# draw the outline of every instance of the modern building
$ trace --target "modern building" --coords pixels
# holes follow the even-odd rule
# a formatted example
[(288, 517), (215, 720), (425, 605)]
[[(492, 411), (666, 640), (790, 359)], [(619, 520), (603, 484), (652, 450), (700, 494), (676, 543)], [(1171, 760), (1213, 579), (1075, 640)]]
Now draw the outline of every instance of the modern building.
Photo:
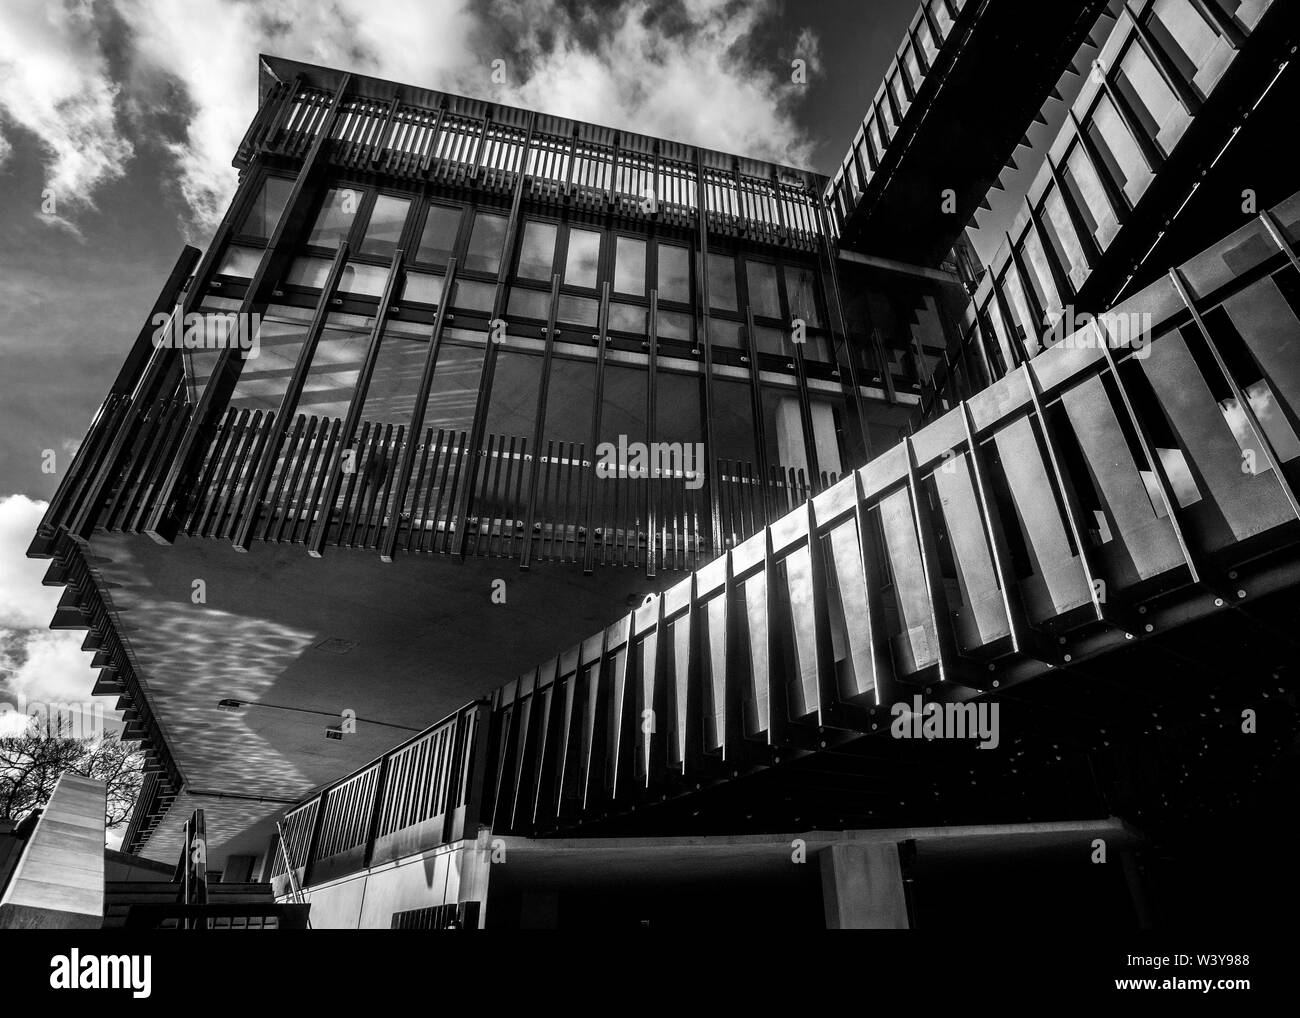
[[(185, 249), (140, 331), (31, 547), (66, 591), (54, 627), (86, 628), (99, 679), (148, 753), (148, 777), (124, 849), (171, 862), (194, 809), (206, 811), (210, 869), (270, 880), (281, 901), (310, 902), (313, 926), (952, 926), (1056, 922), (1118, 928), (1268, 912), (1202, 880), (1206, 867), (1277, 864), (1278, 893), (1295, 893), (1281, 808), (1297, 777), (1293, 606), (1300, 530), (1300, 195), (1293, 167), (1277, 154), (1294, 120), (1300, 9), (1279, 0), (924, 1), (834, 177), (264, 55), (259, 109), (235, 157), (241, 185), (207, 252)], [(1006, 170), (1030, 158), (1040, 165), (987, 268), (966, 235)], [(1056, 140), (1036, 148), (1026, 134), (1054, 103), (1067, 108)]]

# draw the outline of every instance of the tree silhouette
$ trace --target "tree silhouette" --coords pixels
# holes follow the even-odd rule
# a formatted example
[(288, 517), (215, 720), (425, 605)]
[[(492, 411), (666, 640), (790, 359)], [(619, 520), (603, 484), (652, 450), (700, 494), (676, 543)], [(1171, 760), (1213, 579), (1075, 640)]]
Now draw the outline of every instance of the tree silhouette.
[(50, 720), (42, 727), (35, 723), (23, 734), (0, 738), (0, 820), (18, 823), (34, 809), (43, 808), (51, 796), (60, 775), (67, 771), (85, 777), (104, 781), (106, 786), (106, 828), (113, 829), (129, 820), (143, 780), (141, 753), (114, 733), (102, 733), (90, 738), (74, 738), (67, 735), (61, 721)]

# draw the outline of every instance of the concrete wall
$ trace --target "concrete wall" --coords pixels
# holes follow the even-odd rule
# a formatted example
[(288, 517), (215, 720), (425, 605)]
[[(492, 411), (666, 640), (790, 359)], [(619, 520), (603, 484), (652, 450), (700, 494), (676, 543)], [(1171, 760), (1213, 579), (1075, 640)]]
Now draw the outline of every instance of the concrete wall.
[(307, 888), (304, 895), (311, 904), (310, 920), (313, 929), (389, 929), (394, 912), (445, 904), (480, 901), (480, 925), (485, 919), (489, 862), (487, 849), (470, 840), (447, 845), (357, 874)]
[(97, 928), (102, 924), (105, 874), (105, 783), (65, 773), (61, 776), (53, 794), (26, 845), (0, 901), (0, 928)]
[(892, 843), (858, 845), (844, 844), (827, 847), (819, 853), (827, 929), (908, 929), (909, 923), (898, 846)]

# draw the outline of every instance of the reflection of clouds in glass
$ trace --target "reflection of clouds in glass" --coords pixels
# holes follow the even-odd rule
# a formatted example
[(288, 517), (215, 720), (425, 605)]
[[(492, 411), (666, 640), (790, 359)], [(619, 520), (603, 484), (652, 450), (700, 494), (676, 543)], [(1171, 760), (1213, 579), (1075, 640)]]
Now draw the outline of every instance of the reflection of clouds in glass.
[(339, 287), (341, 292), (367, 296), (378, 296), (382, 294), (389, 270), (383, 267), (356, 263), (349, 263), (342, 272)]
[(349, 232), (356, 211), (357, 201), (357, 192), (332, 187), (328, 192), (308, 238), (308, 245), (336, 248)]
[(1245, 390), (1248, 401), (1268, 439), (1281, 462), (1286, 462), (1300, 455), (1300, 441), (1286, 419), (1276, 401), (1273, 393), (1264, 379), (1260, 379)]
[(1269, 461), (1246, 417), (1235, 397), (1230, 397), (1218, 403), (1236, 441), (1243, 453), (1249, 453), (1253, 460), (1252, 473), (1259, 474), (1271, 469)]
[(640, 296), (645, 294), (646, 243), (642, 239), (619, 236), (616, 242), (616, 257), (614, 289), (619, 292)]
[(327, 259), (299, 257), (294, 260), (285, 279), (286, 284), (301, 286), (314, 289), (319, 289), (323, 287), (328, 275), (331, 263)]
[(517, 275), (522, 278), (541, 280), (549, 279), (551, 271), (557, 232), (556, 224), (529, 221), (525, 225), (520, 251)]
[(568, 285), (592, 288), (596, 287), (600, 241), (600, 233), (592, 231), (571, 229), (569, 233), (564, 282)]
[(1201, 496), (1181, 449), (1158, 448), (1158, 453), (1166, 475), (1173, 490), (1173, 494), (1180, 507), (1187, 507), (1201, 500)]
[(658, 264), (658, 295), (660, 300), (671, 300), (685, 303), (690, 301), (689, 251), (685, 248), (660, 243), (657, 250)]
[(376, 199), (367, 225), (365, 238), (362, 245), (362, 252), (376, 254), (391, 253), (402, 231), (411, 200), (387, 195), (378, 195)]

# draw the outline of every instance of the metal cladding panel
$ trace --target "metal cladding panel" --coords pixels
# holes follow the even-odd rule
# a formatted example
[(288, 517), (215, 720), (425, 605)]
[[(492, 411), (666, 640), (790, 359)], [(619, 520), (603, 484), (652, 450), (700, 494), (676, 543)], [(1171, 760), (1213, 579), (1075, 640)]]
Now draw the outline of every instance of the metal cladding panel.
[(1139, 579), (1145, 580), (1182, 565), (1184, 558), (1169, 518), (1157, 515), (1147, 486), (1139, 472), (1101, 379), (1094, 377), (1063, 392), (1061, 398), (1093, 478), (1100, 491), (1115, 528), (1113, 538), (1122, 541)]
[(968, 454), (963, 452), (952, 457), (931, 474), (938, 495), (960, 581), (963, 599), (971, 614), (979, 644), (986, 644), (1009, 634), (1010, 627), (997, 574), (971, 477)]
[(1023, 416), (994, 433), (1002, 467), (1026, 541), (1035, 562), (1035, 574), (1027, 584), (1030, 615), (1037, 621), (1064, 613), (1089, 601), (1091, 596), (1081, 562), (1073, 550), (1053, 493), (1054, 489), (1041, 453), (1031, 419)]
[(1181, 334), (1171, 331), (1154, 342), (1149, 356), (1139, 363), (1171, 424), (1180, 439), (1195, 470), (1195, 484), (1215, 507), (1230, 531), (1230, 540), (1242, 541), (1295, 517), (1276, 478), (1270, 472), (1254, 473), (1245, 470), (1242, 449)]

